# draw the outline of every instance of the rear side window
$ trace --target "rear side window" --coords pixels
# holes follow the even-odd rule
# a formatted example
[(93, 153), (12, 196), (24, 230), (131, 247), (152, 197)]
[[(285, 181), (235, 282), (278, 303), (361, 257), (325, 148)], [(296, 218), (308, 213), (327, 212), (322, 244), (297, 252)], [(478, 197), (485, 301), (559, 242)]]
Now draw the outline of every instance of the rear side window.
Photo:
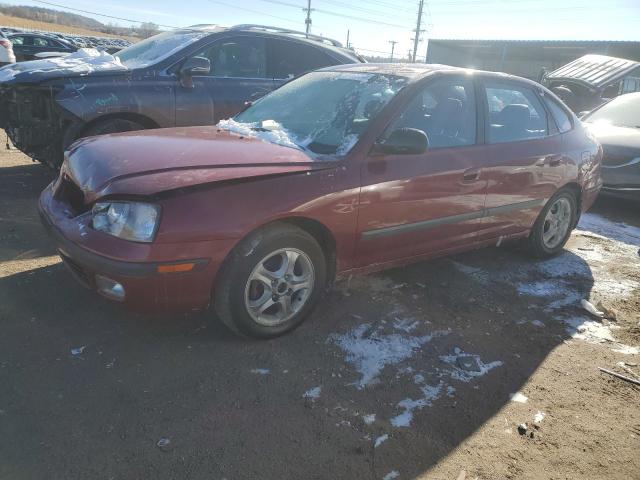
[(325, 52), (319, 48), (292, 41), (274, 39), (270, 39), (272, 53), (270, 63), (272, 79), (288, 79), (296, 77), (308, 72), (336, 64), (337, 62)]
[(566, 112), (556, 101), (549, 97), (545, 95), (544, 100), (554, 119), (559, 131), (562, 133), (566, 132), (572, 129), (572, 124), (569, 116)]
[(395, 123), (393, 128), (410, 128), (422, 130), (427, 135), (430, 148), (441, 148), (471, 145), (476, 143), (476, 109), (473, 82), (465, 77), (461, 79), (446, 79), (438, 80), (428, 85), (413, 98), (406, 109)]
[(244, 36), (240, 37), (223, 39), (206, 48), (195, 56), (201, 56), (209, 59), (211, 64), (211, 70), (210, 75), (214, 77), (231, 78), (245, 78), (262, 79), (267, 78), (266, 67), (266, 44), (264, 39), (260, 37), (253, 37)]
[(534, 91), (528, 88), (517, 85), (487, 82), (485, 85), (486, 97), (488, 108), (488, 143), (503, 143), (534, 139), (548, 136), (548, 127), (546, 111)]

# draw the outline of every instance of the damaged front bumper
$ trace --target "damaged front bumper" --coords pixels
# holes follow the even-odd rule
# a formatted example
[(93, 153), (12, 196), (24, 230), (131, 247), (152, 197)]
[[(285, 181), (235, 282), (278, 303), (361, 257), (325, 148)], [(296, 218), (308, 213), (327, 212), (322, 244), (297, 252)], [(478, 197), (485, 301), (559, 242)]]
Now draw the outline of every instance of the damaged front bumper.
[[(192, 251), (194, 255), (190, 261), (196, 264), (190, 272), (161, 273), (173, 265), (184, 264), (187, 260), (170, 261), (163, 257), (163, 247), (126, 241), (93, 230), (90, 226), (90, 211), (77, 212), (71, 203), (56, 196), (60, 181), (55, 181), (44, 190), (39, 201), (39, 211), (42, 223), (53, 240), (65, 265), (79, 283), (107, 298), (124, 304), (128, 309), (146, 313), (182, 313), (207, 308), (210, 302), (213, 280), (220, 264), (209, 258), (196, 257), (198, 254), (209, 249), (212, 245), (188, 244), (180, 247), (182, 255), (174, 258), (186, 258)], [(113, 252), (118, 252), (119, 258), (113, 258)]]
[(60, 90), (53, 87), (10, 85), (0, 85), (0, 128), (4, 128), (14, 146), (33, 159), (55, 168), (61, 165), (63, 157), (63, 142), (64, 134), (71, 120), (67, 118), (56, 103), (55, 97)]

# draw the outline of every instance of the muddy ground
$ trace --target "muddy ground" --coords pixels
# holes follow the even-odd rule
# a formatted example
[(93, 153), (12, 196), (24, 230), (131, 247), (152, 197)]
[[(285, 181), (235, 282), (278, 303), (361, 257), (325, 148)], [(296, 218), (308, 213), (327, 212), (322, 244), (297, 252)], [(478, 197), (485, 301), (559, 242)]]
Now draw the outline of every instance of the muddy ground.
[[(640, 479), (640, 388), (598, 372), (601, 366), (628, 375), (639, 374), (640, 316), (640, 209), (613, 201), (600, 201), (574, 234), (565, 253), (552, 261), (533, 262), (512, 245), (484, 250), (340, 282), (308, 322), (287, 337), (265, 342), (240, 340), (204, 314), (160, 319), (130, 314), (79, 287), (60, 264), (38, 220), (35, 199), (53, 175), (19, 153), (1, 151), (0, 160), (0, 480), (8, 479), (469, 479)], [(617, 319), (600, 321), (579, 307), (583, 297), (614, 311)], [(521, 423), (528, 423), (524, 436), (517, 431)]]

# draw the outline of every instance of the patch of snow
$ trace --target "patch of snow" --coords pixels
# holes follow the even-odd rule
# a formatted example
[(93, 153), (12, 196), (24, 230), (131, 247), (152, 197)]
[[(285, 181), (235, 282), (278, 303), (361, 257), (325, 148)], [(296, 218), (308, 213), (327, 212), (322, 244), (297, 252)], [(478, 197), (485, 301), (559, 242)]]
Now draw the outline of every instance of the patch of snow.
[(388, 434), (384, 434), (384, 435), (377, 437), (374, 443), (374, 448), (377, 448), (389, 438), (389, 436)]
[(414, 376), (414, 383), (419, 384), (421, 384), (425, 382), (425, 379), (423, 375), (421, 374), (417, 374), (415, 375)]
[(640, 353), (640, 349), (638, 347), (634, 347), (621, 344), (617, 343), (615, 348), (611, 348), (613, 352), (619, 353), (627, 355), (637, 355)]
[(80, 347), (72, 348), (70, 352), (71, 352), (72, 355), (76, 356), (82, 354), (86, 347), (87, 346), (82, 346)]
[(81, 75), (87, 75), (97, 70), (101, 71), (108, 70), (126, 70), (127, 68), (121, 63), (120, 59), (106, 52), (91, 48), (82, 48), (77, 51), (69, 55), (62, 57), (51, 58), (16, 64), (0, 70), (0, 81), (5, 81), (13, 79), (16, 75), (25, 74), (31, 75), (39, 73), (56, 71), (56, 70), (73, 73)]
[(363, 421), (366, 425), (370, 425), (374, 423), (376, 419), (376, 414), (370, 414), (366, 415), (362, 415)]
[(399, 477), (400, 475), (398, 471), (394, 470), (393, 470), (383, 477), (383, 480), (393, 480)]
[(395, 329), (403, 331), (409, 333), (413, 331), (419, 325), (419, 321), (410, 319), (401, 319), (396, 317), (395, 321), (393, 325)]
[(539, 424), (543, 421), (546, 415), (544, 412), (538, 411), (534, 416), (534, 423)]
[(303, 394), (303, 398), (316, 399), (320, 397), (321, 390), (322, 388), (320, 385), (309, 390)]
[(398, 334), (392, 334), (386, 335), (374, 332), (367, 334), (371, 329), (371, 324), (363, 324), (342, 335), (334, 334), (330, 336), (329, 340), (339, 346), (346, 354), (346, 361), (354, 365), (362, 377), (353, 384), (360, 389), (377, 381), (379, 375), (385, 366), (397, 364), (411, 357), (423, 345), (432, 339), (434, 335), (414, 336), (409, 336)]
[(238, 122), (233, 119), (221, 120), (217, 125), (218, 129), (226, 130), (246, 137), (255, 138), (268, 142), (300, 150), (304, 150), (304, 148), (309, 141), (303, 141), (299, 140), (292, 134), (282, 127), (276, 122), (267, 120), (261, 124), (253, 123), (244, 123)]
[(567, 327), (567, 333), (576, 339), (584, 340), (592, 343), (615, 342), (614, 338), (611, 331), (611, 327), (596, 321), (588, 320), (583, 317), (577, 316), (572, 317), (563, 318), (563, 321)]
[(514, 402), (521, 403), (527, 403), (528, 399), (529, 398), (519, 392), (514, 393), (510, 394), (510, 400)]
[(447, 386), (447, 393), (446, 393), (448, 397), (453, 397), (456, 391), (456, 389), (452, 386)]
[(538, 320), (535, 320), (531, 321), (531, 324), (537, 327), (544, 328), (546, 326), (542, 321)]
[[(453, 379), (465, 382), (469, 382), (473, 379), (484, 375), (494, 368), (504, 365), (502, 361), (494, 361), (486, 364), (482, 362), (479, 356), (475, 355), (470, 355), (460, 351), (457, 354), (440, 356), (440, 360), (453, 368), (446, 373)], [(457, 364), (458, 356), (471, 356), (475, 358), (479, 369), (479, 371), (462, 370)]]
[(618, 241), (636, 247), (640, 246), (640, 228), (621, 223), (613, 222), (600, 215), (592, 213), (586, 213), (581, 216), (577, 229), (595, 233), (604, 237)]
[(409, 427), (413, 418), (413, 411), (416, 409), (420, 409), (432, 405), (434, 401), (442, 395), (443, 387), (443, 382), (441, 382), (435, 386), (424, 385), (421, 389), (423, 396), (415, 400), (409, 398), (405, 399), (398, 403), (398, 407), (399, 407), (405, 410), (403, 412), (390, 420), (391, 424), (395, 427)]
[(266, 375), (270, 373), (270, 371), (269, 369), (257, 368), (258, 369), (253, 369), (252, 368), (251, 373), (261, 375)]

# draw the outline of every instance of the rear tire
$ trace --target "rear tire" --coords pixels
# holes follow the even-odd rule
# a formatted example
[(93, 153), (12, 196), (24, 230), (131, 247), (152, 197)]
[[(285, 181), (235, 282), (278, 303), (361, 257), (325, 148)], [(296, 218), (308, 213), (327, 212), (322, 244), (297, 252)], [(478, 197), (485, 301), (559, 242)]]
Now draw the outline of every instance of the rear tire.
[(245, 336), (261, 339), (273, 338), (284, 334), (298, 327), (314, 309), (325, 291), (327, 283), (326, 257), (318, 242), (306, 231), (285, 223), (278, 223), (249, 235), (235, 248), (224, 263), (215, 285), (214, 308), (219, 319), (231, 330)]
[(126, 132), (140, 130), (144, 130), (145, 128), (142, 124), (126, 119), (114, 118), (116, 119), (106, 119), (98, 122), (87, 129), (82, 135), (82, 137), (94, 136), (101, 135)]
[(528, 248), (531, 255), (538, 258), (546, 258), (554, 256), (562, 251), (570, 236), (576, 224), (577, 212), (577, 200), (575, 195), (571, 190), (565, 189), (557, 192), (547, 203), (539, 215), (527, 240)]

